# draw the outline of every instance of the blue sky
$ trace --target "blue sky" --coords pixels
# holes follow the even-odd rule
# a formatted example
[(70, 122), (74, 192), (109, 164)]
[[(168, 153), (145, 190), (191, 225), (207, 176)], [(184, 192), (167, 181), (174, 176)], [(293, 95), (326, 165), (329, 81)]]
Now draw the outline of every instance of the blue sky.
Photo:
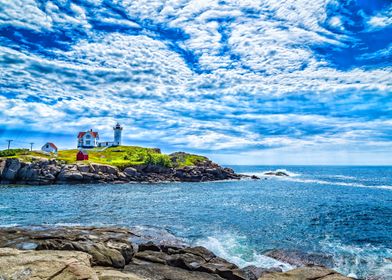
[(0, 0), (0, 148), (5, 148), (7, 139), (14, 139), (13, 146), (23, 147), (34, 141), (37, 147), (50, 140), (62, 148), (75, 148), (77, 131), (93, 128), (99, 131), (102, 139), (112, 139), (112, 125), (118, 120), (124, 127), (124, 143), (157, 147), (167, 152), (179, 150), (202, 153), (224, 164), (392, 164), (392, 4), (390, 0), (285, 0), (242, 0), (236, 1), (192, 0), (81, 0), (77, 1), (55, 0)]

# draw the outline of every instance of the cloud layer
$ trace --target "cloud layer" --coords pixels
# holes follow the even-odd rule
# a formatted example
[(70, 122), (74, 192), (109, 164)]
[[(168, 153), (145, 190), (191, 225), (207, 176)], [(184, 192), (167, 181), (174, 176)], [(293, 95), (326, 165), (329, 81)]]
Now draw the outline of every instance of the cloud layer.
[(110, 126), (117, 120), (126, 126), (126, 142), (164, 147), (168, 150), (182, 149), (210, 154), (238, 153), (245, 156), (258, 155), (264, 151), (288, 151), (314, 149), (325, 152), (340, 150), (355, 152), (364, 149), (368, 152), (391, 154), (392, 123), (392, 41), (389, 35), (392, 31), (390, 1), (338, 1), (334, 0), (242, 1), (197, 0), (143, 1), (128, 0), (106, 1), (66, 1), (0, 0), (0, 136), (21, 141), (47, 134), (52, 138), (68, 135), (72, 142), (63, 142), (63, 146), (72, 147), (74, 132), (92, 127), (100, 130), (104, 137), (111, 137)]

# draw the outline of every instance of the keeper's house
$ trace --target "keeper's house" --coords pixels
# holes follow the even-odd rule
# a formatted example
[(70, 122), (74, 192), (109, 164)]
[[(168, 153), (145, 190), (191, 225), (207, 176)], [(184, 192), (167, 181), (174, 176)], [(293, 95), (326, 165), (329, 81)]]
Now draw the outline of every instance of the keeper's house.
[(85, 132), (79, 132), (78, 137), (77, 135), (78, 140), (78, 144), (77, 147), (80, 148), (93, 148), (97, 146), (99, 138), (99, 136), (98, 132), (95, 132), (91, 129)]

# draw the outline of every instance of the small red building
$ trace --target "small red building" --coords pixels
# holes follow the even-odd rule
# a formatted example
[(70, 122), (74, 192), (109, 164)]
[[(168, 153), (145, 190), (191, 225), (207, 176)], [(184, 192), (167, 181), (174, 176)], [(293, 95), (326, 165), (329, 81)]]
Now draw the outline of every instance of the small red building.
[(79, 161), (87, 160), (89, 159), (88, 157), (88, 153), (80, 150), (77, 154), (76, 156), (76, 160)]

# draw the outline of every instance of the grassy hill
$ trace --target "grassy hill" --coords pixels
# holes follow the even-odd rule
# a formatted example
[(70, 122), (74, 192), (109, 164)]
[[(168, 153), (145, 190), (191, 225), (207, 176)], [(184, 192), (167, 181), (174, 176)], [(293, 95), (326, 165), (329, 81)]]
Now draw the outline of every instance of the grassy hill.
[[(88, 150), (89, 160), (84, 162), (106, 164), (116, 166), (122, 169), (131, 166), (146, 164), (151, 164), (169, 167), (177, 167), (192, 166), (204, 161), (209, 160), (206, 157), (180, 152), (169, 155), (161, 153), (159, 149), (147, 148), (135, 146), (120, 146), (118, 147), (112, 147), (104, 149), (98, 148)], [(26, 162), (30, 162), (36, 157), (46, 158), (49, 159), (54, 158), (69, 163), (76, 163), (76, 155), (78, 151), (77, 149), (59, 151), (57, 155), (53, 154), (48, 154), (37, 151), (30, 151), (27, 149), (11, 149), (9, 150), (0, 151), (0, 157), (13, 158), (18, 158)]]

